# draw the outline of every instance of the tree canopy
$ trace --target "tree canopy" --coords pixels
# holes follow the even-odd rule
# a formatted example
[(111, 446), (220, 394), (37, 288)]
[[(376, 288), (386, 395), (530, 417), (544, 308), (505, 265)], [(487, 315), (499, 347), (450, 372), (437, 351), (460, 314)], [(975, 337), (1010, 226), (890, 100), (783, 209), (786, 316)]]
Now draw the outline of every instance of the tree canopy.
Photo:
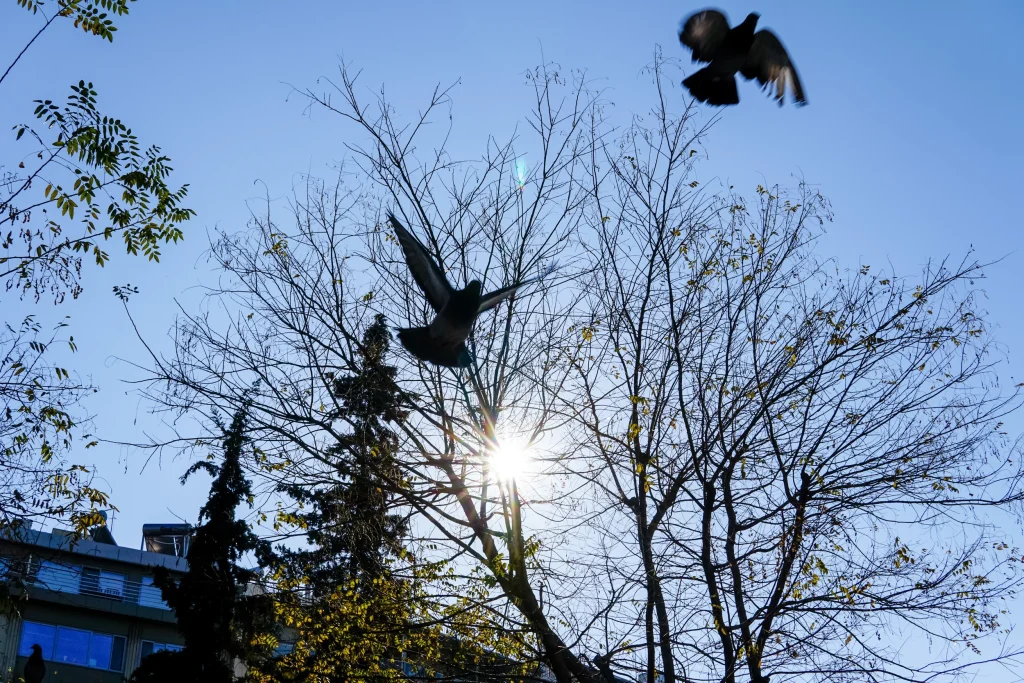
[[(159, 262), (162, 245), (182, 240), (181, 225), (195, 214), (183, 204), (189, 186), (172, 186), (170, 159), (156, 146), (145, 147), (128, 125), (100, 108), (97, 90), (88, 80), (72, 84), (66, 100), (38, 99), (22, 112), (31, 121), (15, 123), (12, 133), (20, 156), (0, 160), (0, 304), (13, 310), (14, 301), (63, 303), (79, 296), (83, 287), (83, 264), (106, 266), (112, 259), (104, 244), (113, 239), (122, 239), (126, 253)], [(66, 458), (74, 437), (87, 449), (98, 443), (86, 432), (87, 422), (79, 401), (95, 389), (80, 378), (80, 368), (51, 360), (59, 349), (77, 350), (69, 315), (53, 325), (30, 313), (20, 321), (7, 317), (0, 329), (0, 530), (29, 521), (69, 521), (80, 534), (99, 521), (97, 509), (111, 506), (105, 493), (94, 485), (92, 468)], [(115, 21), (129, 13), (131, 0), (17, 0), (30, 31), (25, 44), (0, 75), (0, 92), (15, 67), (25, 68), (38, 38), (49, 29), (74, 28), (112, 43), (118, 29)], [(128, 284), (114, 288), (122, 300), (139, 290)], [(13, 105), (4, 114), (16, 115)], [(32, 20), (42, 25), (32, 30)]]
[[(284, 217), (270, 205), (239, 235), (221, 235), (212, 246), (225, 277), (209, 296), (234, 312), (228, 324), (184, 312), (175, 325), (176, 349), (153, 359), (149, 396), (159, 408), (201, 416), (251, 400), (252, 435), (264, 455), (258, 477), (274, 491), (294, 482), (345, 482), (335, 449), (353, 426), (335, 380), (365, 367), (360, 333), (378, 317), (422, 325), (433, 312), (413, 284), (384, 217), (391, 210), (414, 231), (453, 283), (479, 279), (489, 288), (520, 281), (559, 260), (559, 273), (480, 318), (469, 341), (475, 362), (466, 372), (432, 367), (392, 352), (395, 410), (385, 423), (395, 436), (388, 492), (408, 516), (409, 546), (419, 558), (444, 565), (449, 594), (433, 593), (440, 626), (517, 634), (560, 683), (596, 683), (614, 675), (676, 681), (950, 679), (984, 659), (1016, 657), (1001, 603), (1020, 584), (1020, 553), (989, 520), (1011, 512), (1022, 496), (1018, 442), (1003, 432), (1002, 421), (1021, 405), (1019, 389), (998, 387), (999, 357), (976, 301), (982, 266), (970, 256), (933, 263), (912, 278), (862, 265), (846, 273), (817, 255), (821, 234), (833, 218), (828, 201), (807, 185), (760, 187), (750, 194), (702, 186), (695, 177), (708, 127), (670, 89), (669, 66), (658, 60), (649, 70), (654, 102), (644, 115), (616, 127), (605, 98), (580, 75), (549, 67), (532, 70), (531, 135), (491, 144), (479, 162), (454, 162), (426, 124), (451, 103), (442, 89), (409, 126), (383, 97), (368, 106), (344, 68), (335, 92), (307, 92), (308, 99), (363, 136), (335, 181), (309, 178)], [(300, 524), (303, 494), (281, 498), (281, 524)], [(203, 434), (179, 433), (148, 446), (189, 448)], [(512, 450), (530, 453), (531, 471), (504, 468)], [(526, 173), (518, 163), (525, 149), (541, 160)], [(932, 650), (901, 646), (911, 634), (934, 645)], [(334, 618), (316, 611), (311, 624)]]
[(162, 566), (154, 567), (154, 582), (174, 614), (185, 645), (180, 652), (165, 651), (146, 658), (132, 676), (133, 682), (190, 681), (234, 681), (234, 662), (255, 658), (275, 627), (272, 604), (265, 591), (252, 589), (259, 586), (259, 571), (244, 565), (249, 561), (266, 566), (272, 563), (272, 551), (269, 543), (255, 534), (244, 517), (240, 519), (235, 512), (242, 503), (252, 504), (252, 489), (243, 472), (242, 461), (247, 447), (245, 408), (236, 413), (224, 433), (223, 454), (219, 466), (205, 460), (195, 463), (182, 477), (183, 484), (192, 473), (202, 470), (214, 476), (207, 502), (200, 511), (199, 524), (192, 535), (187, 556), (188, 572), (179, 579)]

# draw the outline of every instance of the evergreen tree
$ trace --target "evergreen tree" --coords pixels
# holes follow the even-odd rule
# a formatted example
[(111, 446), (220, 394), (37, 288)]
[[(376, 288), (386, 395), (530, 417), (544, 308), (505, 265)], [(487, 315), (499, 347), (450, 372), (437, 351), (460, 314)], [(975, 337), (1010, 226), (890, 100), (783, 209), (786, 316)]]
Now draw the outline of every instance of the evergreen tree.
[(396, 369), (384, 363), (391, 342), (384, 316), (379, 314), (363, 334), (358, 372), (334, 380), (332, 391), (340, 406), (338, 418), (351, 424), (351, 432), (343, 436), (330, 450), (335, 480), (329, 485), (312, 491), (300, 485), (283, 486), (282, 490), (310, 510), (299, 516), (305, 529), (309, 548), (298, 551), (280, 550), (282, 584), (310, 589), (311, 600), (280, 604), (282, 620), (300, 631), (294, 653), (274, 663), (265, 680), (334, 680), (395, 678), (401, 670), (389, 667), (388, 661), (401, 656), (402, 645), (418, 638), (436, 638), (436, 633), (410, 634), (418, 599), (414, 582), (409, 576), (397, 577), (392, 570), (398, 558), (411, 559), (402, 546), (408, 523), (405, 516), (393, 513), (397, 503), (392, 492), (402, 477), (397, 461), (398, 437), (389, 425), (404, 422), (408, 413), (402, 409), (402, 393), (395, 380)]
[(323, 595), (351, 580), (372, 580), (386, 575), (388, 559), (399, 557), (403, 552), (403, 539), (408, 526), (405, 516), (392, 513), (396, 498), (389, 492), (402, 477), (396, 461), (397, 437), (387, 423), (400, 424), (408, 416), (401, 406), (402, 393), (395, 380), (396, 369), (383, 362), (391, 342), (384, 316), (379, 314), (363, 334), (358, 373), (334, 380), (333, 392), (341, 407), (339, 417), (353, 426), (351, 433), (343, 436), (329, 451), (335, 467), (336, 481), (327, 487), (311, 490), (298, 486), (285, 486), (284, 491), (311, 510), (300, 517), (307, 530), (308, 549), (284, 553), (290, 573), (304, 575), (315, 595)]
[(139, 683), (159, 683), (174, 681), (230, 682), (233, 678), (233, 660), (247, 660), (258, 635), (272, 629), (273, 607), (268, 595), (244, 595), (246, 587), (258, 573), (239, 564), (247, 554), (253, 553), (262, 567), (271, 564), (272, 553), (269, 544), (255, 535), (244, 520), (235, 517), (236, 508), (244, 501), (252, 505), (252, 492), (241, 466), (241, 456), (246, 443), (245, 430), (246, 409), (242, 408), (234, 417), (224, 436), (222, 463), (218, 466), (206, 461), (195, 463), (182, 478), (183, 484), (191, 474), (201, 469), (214, 476), (208, 500), (200, 512), (200, 524), (195, 531), (188, 554), (189, 570), (177, 584), (163, 567), (154, 569), (155, 583), (161, 590), (164, 599), (174, 611), (186, 646), (179, 652), (161, 652), (146, 658), (131, 679)]
[(297, 517), (305, 531), (308, 547), (298, 551), (279, 550), (278, 587), (275, 597), (279, 623), (297, 631), (298, 637), (290, 654), (252, 666), (248, 676), (254, 683), (359, 681), (363, 683), (400, 681), (409, 677), (411, 663), (415, 680), (439, 674), (481, 678), (503, 656), (500, 679), (510, 681), (526, 670), (509, 664), (527, 659), (523, 639), (506, 631), (500, 617), (491, 612), (485, 587), (462, 593), (454, 573), (444, 564), (420, 563), (405, 547), (409, 519), (396, 511), (402, 503), (395, 490), (406, 485), (399, 462), (399, 440), (393, 428), (407, 420), (406, 395), (396, 383), (396, 369), (385, 363), (391, 340), (384, 316), (379, 314), (363, 334), (358, 367), (353, 374), (334, 379), (332, 391), (340, 407), (336, 417), (352, 427), (330, 450), (333, 474), (330, 484), (316, 489), (297, 484), (282, 486), (282, 491), (303, 504), (308, 511)]

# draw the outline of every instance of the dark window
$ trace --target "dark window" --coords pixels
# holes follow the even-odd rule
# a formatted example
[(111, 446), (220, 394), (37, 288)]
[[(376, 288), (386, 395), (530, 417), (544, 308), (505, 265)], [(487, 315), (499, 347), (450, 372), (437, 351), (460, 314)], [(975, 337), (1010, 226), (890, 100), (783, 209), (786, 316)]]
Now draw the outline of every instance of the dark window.
[(140, 661), (152, 654), (165, 650), (177, 652), (182, 650), (183, 646), (174, 644), (149, 641), (144, 640), (141, 644), (140, 657)]
[(40, 561), (37, 557), (32, 563), (30, 579), (39, 585), (49, 590), (59, 592), (75, 592), (80, 583), (81, 568), (73, 565), (66, 565), (46, 560)]
[(111, 660), (110, 669), (116, 671), (123, 671), (124, 669), (126, 639), (121, 637), (115, 637), (113, 640), (113, 644), (111, 652)]
[(99, 588), (100, 570), (92, 567), (83, 567), (81, 577), (80, 591), (83, 593), (99, 593)]
[(113, 645), (113, 637), (100, 634), (93, 634), (89, 648), (88, 665), (95, 668), (108, 669), (110, 668), (112, 649)]
[(84, 594), (96, 595), (115, 600), (123, 600), (125, 591), (125, 576), (119, 573), (104, 571), (90, 567), (83, 567), (81, 571), (80, 592)]

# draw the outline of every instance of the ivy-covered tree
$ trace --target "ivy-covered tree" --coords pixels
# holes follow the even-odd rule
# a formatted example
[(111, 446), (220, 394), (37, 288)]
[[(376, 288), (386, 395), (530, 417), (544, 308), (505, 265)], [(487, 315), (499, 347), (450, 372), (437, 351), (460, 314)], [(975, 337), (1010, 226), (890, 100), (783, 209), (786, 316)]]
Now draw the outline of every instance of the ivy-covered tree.
[[(81, 294), (83, 262), (104, 266), (112, 259), (104, 244), (113, 239), (122, 239), (127, 253), (159, 261), (161, 245), (182, 240), (181, 225), (195, 214), (183, 204), (189, 186), (171, 186), (169, 159), (156, 145), (145, 148), (127, 124), (99, 108), (97, 90), (85, 78), (74, 85), (65, 101), (38, 99), (23, 112), (32, 122), (0, 121), (13, 127), (16, 157), (0, 161), (0, 304), (6, 311), (11, 299), (61, 302)], [(0, 327), (0, 530), (10, 531), (25, 520), (62, 520), (82, 533), (97, 521), (96, 508), (110, 507), (103, 493), (93, 487), (90, 469), (66, 461), (73, 435), (92, 445), (88, 435), (81, 434), (79, 402), (93, 388), (78, 380), (75, 368), (57, 366), (51, 359), (55, 346), (77, 350), (67, 319), (53, 327), (30, 315), (19, 321), (5, 317)], [(5, 103), (3, 118), (19, 115), (3, 93), (5, 82), (17, 66), (22, 69), (41, 35), (54, 26), (67, 25), (112, 42), (117, 30), (114, 20), (128, 14), (132, 0), (14, 0), (21, 9), (4, 10), (27, 19), (26, 43), (9, 64), (0, 66), (0, 100)], [(114, 289), (122, 298), (135, 291), (131, 285)]]
[(245, 410), (240, 410), (224, 434), (223, 459), (219, 466), (207, 461), (196, 462), (182, 477), (183, 484), (192, 473), (202, 469), (215, 476), (208, 500), (200, 512), (200, 524), (195, 531), (188, 554), (189, 570), (178, 583), (162, 566), (154, 569), (154, 584), (160, 588), (163, 598), (174, 611), (185, 645), (181, 652), (162, 652), (147, 658), (133, 675), (133, 681), (151, 683), (178, 681), (228, 682), (233, 680), (233, 664), (236, 658), (244, 662), (267, 641), (260, 636), (273, 629), (273, 607), (267, 594), (262, 591), (250, 592), (246, 590), (258, 576), (258, 571), (242, 566), (247, 557), (253, 556), (261, 566), (272, 564), (270, 544), (255, 535), (245, 520), (236, 517), (236, 509), (243, 501), (252, 505), (253, 497), (250, 483), (244, 475), (241, 460), (247, 441), (245, 434)]

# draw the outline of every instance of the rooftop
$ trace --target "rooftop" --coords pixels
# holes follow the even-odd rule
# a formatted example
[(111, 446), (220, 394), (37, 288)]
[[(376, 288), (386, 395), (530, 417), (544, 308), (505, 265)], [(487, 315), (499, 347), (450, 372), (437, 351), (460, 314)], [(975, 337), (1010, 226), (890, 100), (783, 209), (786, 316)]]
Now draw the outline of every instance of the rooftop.
[(158, 552), (128, 548), (105, 542), (107, 536), (111, 541), (113, 536), (98, 534), (94, 535), (101, 540), (81, 539), (76, 540), (71, 534), (57, 530), (50, 532), (35, 530), (22, 530), (15, 534), (11, 532), (0, 534), (0, 539), (13, 544), (23, 544), (93, 558), (99, 558), (146, 567), (162, 566), (172, 571), (187, 572), (188, 566), (183, 553), (177, 555), (166, 552)]

